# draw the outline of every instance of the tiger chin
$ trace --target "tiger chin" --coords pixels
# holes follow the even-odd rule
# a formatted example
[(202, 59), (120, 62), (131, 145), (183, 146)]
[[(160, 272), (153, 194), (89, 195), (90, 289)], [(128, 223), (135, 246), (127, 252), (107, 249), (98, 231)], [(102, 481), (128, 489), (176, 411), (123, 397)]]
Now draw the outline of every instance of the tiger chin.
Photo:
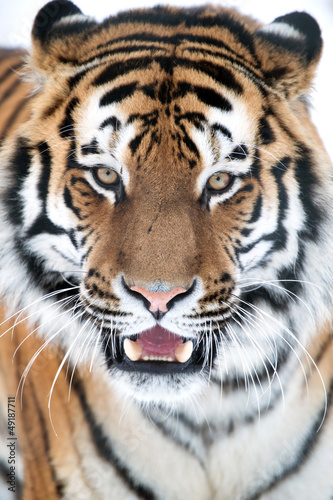
[[(330, 500), (333, 494), (332, 411), (333, 381), (333, 243), (333, 168), (309, 115), (309, 95), (323, 46), (318, 22), (304, 12), (293, 12), (264, 25), (231, 9), (209, 6), (184, 9), (164, 6), (123, 12), (98, 23), (69, 1), (54, 1), (46, 4), (35, 17), (30, 52), (3, 49), (0, 53), (0, 292), (2, 296), (0, 342), (0, 434), (7, 440), (9, 430), (17, 441), (16, 492), (23, 491), (23, 500), (96, 499), (225, 500)], [(4, 446), (0, 445), (0, 498), (8, 494), (7, 473), (13, 475)]]

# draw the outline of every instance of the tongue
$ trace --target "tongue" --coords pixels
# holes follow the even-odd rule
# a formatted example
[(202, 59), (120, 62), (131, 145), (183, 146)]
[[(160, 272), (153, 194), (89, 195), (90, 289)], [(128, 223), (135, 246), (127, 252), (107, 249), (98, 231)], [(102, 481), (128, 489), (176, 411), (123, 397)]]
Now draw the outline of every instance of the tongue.
[(178, 345), (182, 343), (182, 338), (179, 336), (169, 331), (164, 329), (158, 325), (157, 325), (152, 328), (143, 332), (139, 335), (138, 340), (143, 348), (142, 357), (146, 356), (168, 356), (173, 357), (174, 351)]
[(181, 337), (157, 325), (152, 328), (141, 333), (136, 341), (131, 341), (130, 339), (126, 338), (124, 342), (124, 348), (126, 356), (132, 361), (145, 361), (150, 360), (169, 361), (184, 363), (190, 358), (193, 350), (193, 344), (191, 340), (184, 343)]

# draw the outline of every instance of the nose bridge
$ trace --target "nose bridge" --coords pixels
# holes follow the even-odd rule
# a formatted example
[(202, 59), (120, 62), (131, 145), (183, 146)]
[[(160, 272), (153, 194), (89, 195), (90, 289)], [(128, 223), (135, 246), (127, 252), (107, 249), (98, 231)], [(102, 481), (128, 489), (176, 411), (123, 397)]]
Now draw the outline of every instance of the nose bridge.
[[(193, 266), (198, 239), (196, 234), (195, 223), (192, 217), (190, 203), (174, 199), (145, 200), (147, 201), (137, 200), (130, 212), (136, 214), (126, 225), (126, 233), (123, 238), (122, 245), (122, 253), (126, 256), (124, 270), (133, 285), (143, 285), (160, 280), (168, 284), (170, 289), (180, 286), (186, 289), (192, 284), (195, 273)], [(154, 298), (158, 297), (161, 305), (167, 296), (154, 294)], [(167, 292), (158, 292), (162, 294)]]

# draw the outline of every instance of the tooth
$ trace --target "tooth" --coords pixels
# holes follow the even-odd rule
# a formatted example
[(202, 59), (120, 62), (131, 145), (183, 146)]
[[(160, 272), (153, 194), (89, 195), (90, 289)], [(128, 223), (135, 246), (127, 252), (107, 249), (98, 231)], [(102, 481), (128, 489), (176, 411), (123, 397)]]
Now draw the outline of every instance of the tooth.
[(180, 363), (184, 363), (188, 361), (190, 358), (192, 354), (193, 350), (193, 342), (190, 340), (186, 342), (178, 345), (174, 351), (176, 360)]
[(131, 361), (138, 361), (140, 358), (142, 354), (143, 349), (141, 343), (136, 341), (132, 341), (128, 338), (127, 337), (124, 341), (124, 349), (127, 356)]

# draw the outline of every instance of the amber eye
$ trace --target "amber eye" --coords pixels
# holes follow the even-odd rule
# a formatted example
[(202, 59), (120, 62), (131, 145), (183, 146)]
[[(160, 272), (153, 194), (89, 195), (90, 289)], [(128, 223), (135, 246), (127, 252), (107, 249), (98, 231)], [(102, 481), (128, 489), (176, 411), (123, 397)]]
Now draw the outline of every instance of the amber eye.
[(95, 180), (100, 186), (108, 188), (111, 188), (117, 185), (119, 181), (119, 175), (114, 170), (104, 167), (101, 167), (93, 169), (93, 175)]
[(222, 191), (229, 187), (231, 185), (233, 178), (230, 174), (221, 172), (220, 172), (213, 175), (208, 179), (207, 184), (208, 189), (215, 191)]

